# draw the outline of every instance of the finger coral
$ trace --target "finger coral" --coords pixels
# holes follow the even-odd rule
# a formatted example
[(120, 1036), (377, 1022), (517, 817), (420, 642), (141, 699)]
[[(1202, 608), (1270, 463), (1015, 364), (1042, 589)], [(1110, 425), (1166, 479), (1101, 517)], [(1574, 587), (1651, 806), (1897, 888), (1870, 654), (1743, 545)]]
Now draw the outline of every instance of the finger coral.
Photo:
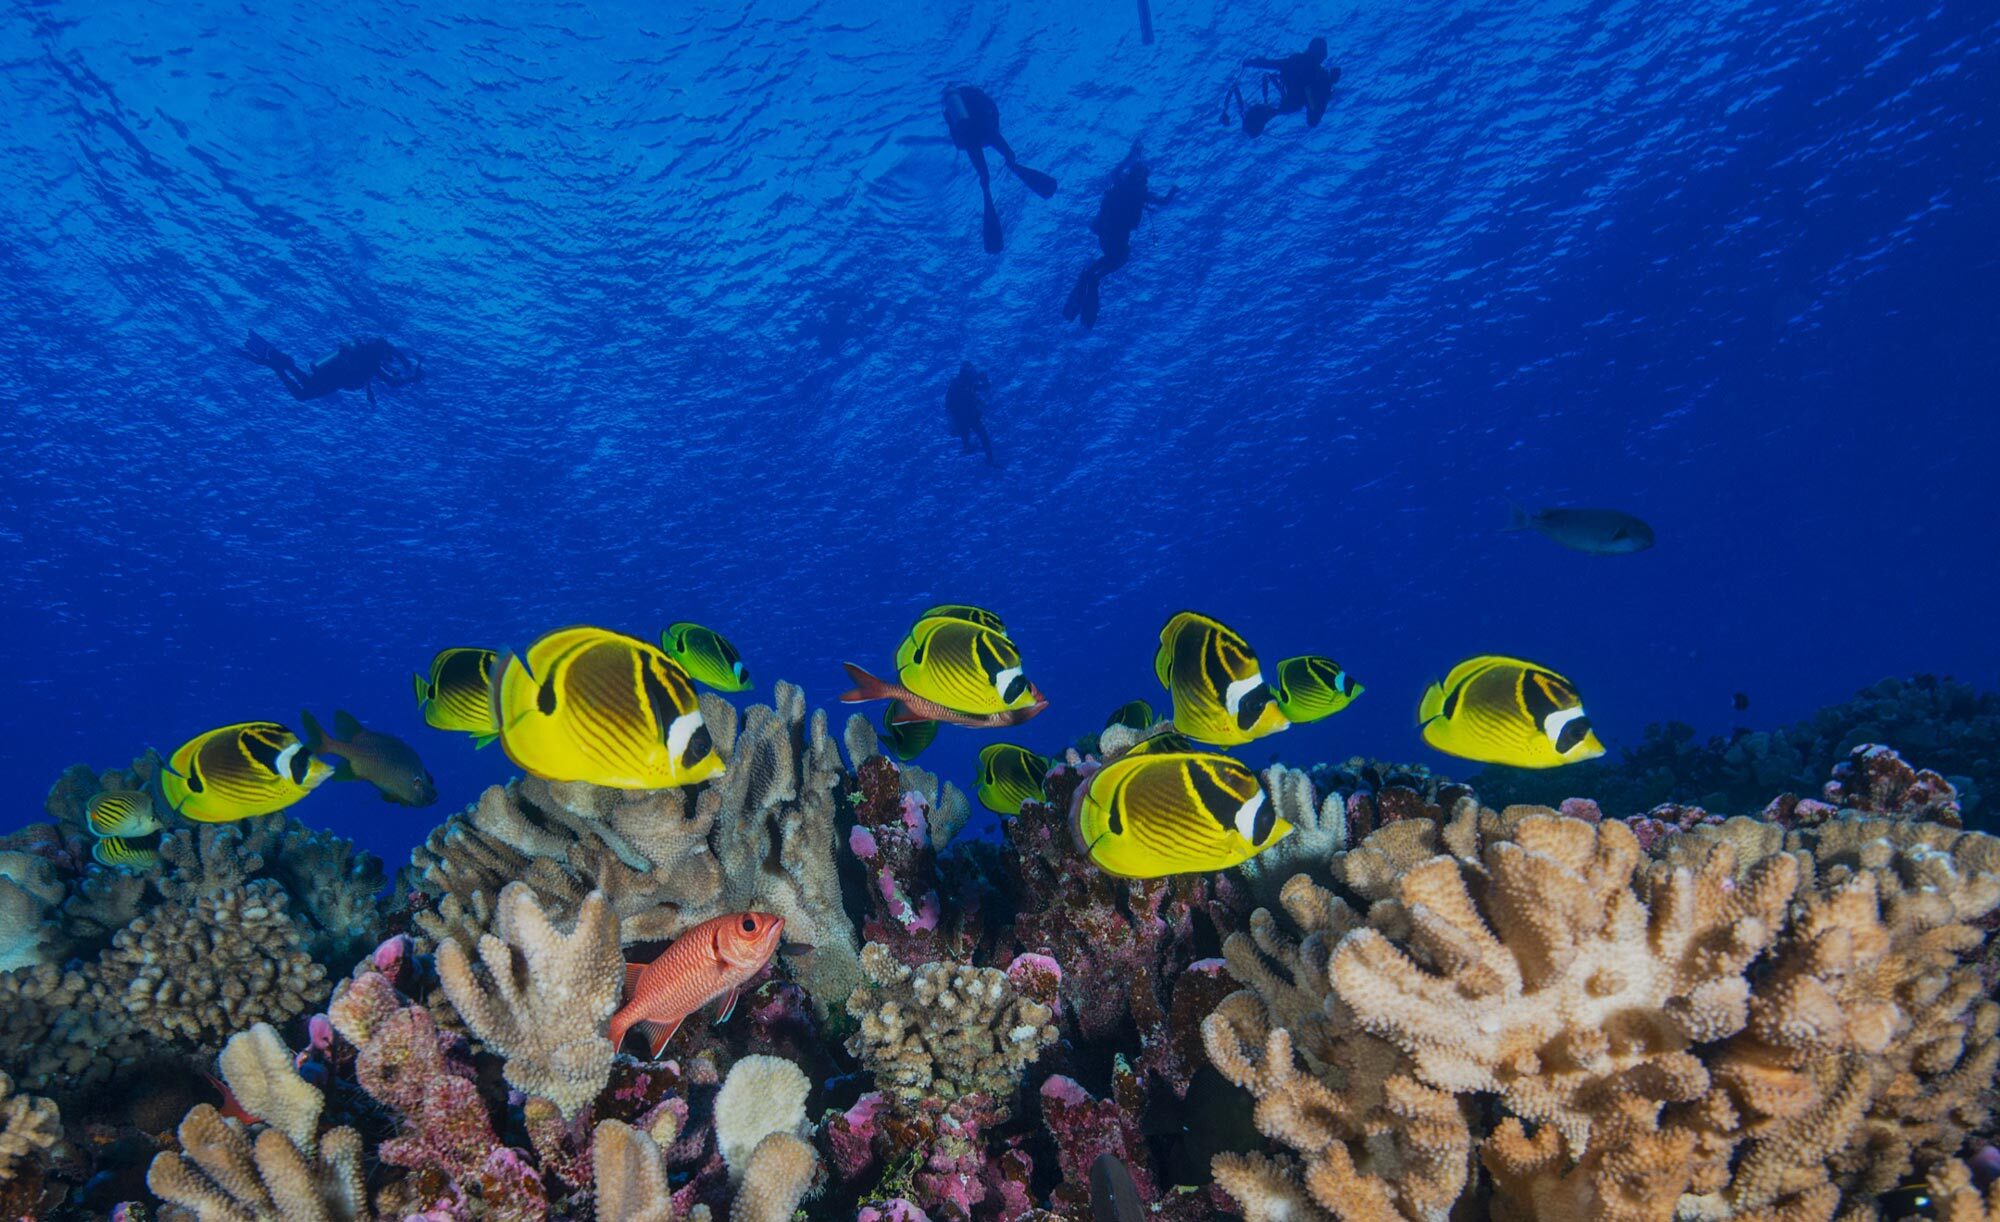
[(1958, 1148), (1987, 1122), (2000, 1019), (1966, 957), (1982, 940), (1969, 923), (2000, 906), (2000, 841), (1917, 819), (1844, 816), (1790, 833), (1742, 819), (1665, 836), (1648, 856), (1627, 826), (1524, 807), (1474, 811), (1461, 801), (1448, 826), (1393, 823), (1329, 863), (1337, 891), (1295, 874), (1280, 895), (1295, 936), (1264, 910), (1226, 946), (1229, 969), (1245, 986), (1207, 1018), (1203, 1034), (1214, 1065), (1257, 1097), (1256, 1125), (1290, 1156), (1221, 1155), (1213, 1171), (1250, 1217), (1437, 1218), (1477, 1190), (1497, 1217), (1641, 1219), (1829, 1215), (1838, 1200), (1876, 1195)]
[(307, 1155), (276, 1129), (266, 1129), (252, 1142), (241, 1127), (223, 1118), (212, 1106), (203, 1103), (190, 1112), (179, 1128), (180, 1152), (167, 1151), (155, 1158), (146, 1180), (153, 1192), (180, 1210), (169, 1209), (163, 1216), (167, 1220), (249, 1222), (372, 1222), (376, 1215), (369, 1205), (364, 1183), (361, 1138), (353, 1128), (339, 1128), (322, 1135), (317, 1156)]
[(19, 1165), (49, 1149), (62, 1137), (57, 1105), (49, 1099), (16, 1092), (13, 1081), (4, 1073), (0, 1073), (0, 1184), (6, 1183), (14, 1174)]
[(730, 1070), (714, 1103), (717, 1142), (723, 1158), (734, 1179), (741, 1181), (750, 1165), (752, 1153), (766, 1136), (776, 1133), (798, 1133), (806, 1127), (805, 1104), (811, 1085), (795, 1063), (778, 1057), (755, 1055), (742, 1058)]
[(618, 1007), (624, 975), (616, 922), (602, 893), (586, 895), (568, 932), (558, 931), (526, 885), (515, 883), (500, 893), (495, 932), (480, 939), (480, 971), (455, 941), (439, 946), (438, 969), (445, 993), (470, 1030), (506, 1060), (506, 1081), (524, 1092), (554, 1102), (566, 1118), (577, 1116), (607, 1083), (614, 1050), (602, 1027)]

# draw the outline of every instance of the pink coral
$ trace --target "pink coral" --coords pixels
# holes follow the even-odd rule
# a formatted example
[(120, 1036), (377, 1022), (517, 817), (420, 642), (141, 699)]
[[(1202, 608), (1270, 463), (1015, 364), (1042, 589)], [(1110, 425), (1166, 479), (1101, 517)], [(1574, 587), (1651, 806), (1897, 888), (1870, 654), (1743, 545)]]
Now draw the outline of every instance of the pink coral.
[(920, 796), (902, 791), (899, 773), (888, 759), (878, 756), (863, 762), (857, 776), (860, 792), (855, 808), (856, 826), (849, 832), (849, 848), (869, 872), (871, 911), (862, 924), (865, 939), (888, 946), (900, 961), (912, 965), (939, 959), (944, 953), (940, 938), (944, 912), (940, 898), (936, 856), (928, 833), (928, 810)]
[(1854, 748), (1847, 759), (1834, 767), (1833, 778), (1822, 787), (1825, 801), (1843, 809), (1929, 820), (1953, 827), (1961, 826), (1961, 811), (1956, 788), (1935, 771), (1914, 769), (1888, 746), (1865, 744)]
[(847, 1111), (834, 1117), (827, 1125), (826, 1134), (833, 1167), (837, 1175), (844, 1179), (856, 1179), (875, 1161), (874, 1143), (878, 1134), (880, 1119), (888, 1107), (887, 1097), (882, 1092), (871, 1092), (861, 1096)]
[(1099, 1100), (1071, 1078), (1054, 1074), (1041, 1087), (1042, 1117), (1056, 1148), (1060, 1167), (1070, 1194), (1081, 1204), (1089, 1201), (1088, 1175), (1090, 1166), (1105, 1153), (1125, 1162), (1144, 1201), (1150, 1204), (1159, 1198), (1147, 1166), (1147, 1147), (1137, 1119), (1144, 1098), (1135, 1078), (1121, 1060), (1114, 1081), (1114, 1094), (1124, 1098)]
[(1583, 820), (1590, 823), (1602, 822), (1604, 816), (1599, 804), (1593, 799), (1572, 797), (1563, 800), (1559, 808), (1562, 815)]

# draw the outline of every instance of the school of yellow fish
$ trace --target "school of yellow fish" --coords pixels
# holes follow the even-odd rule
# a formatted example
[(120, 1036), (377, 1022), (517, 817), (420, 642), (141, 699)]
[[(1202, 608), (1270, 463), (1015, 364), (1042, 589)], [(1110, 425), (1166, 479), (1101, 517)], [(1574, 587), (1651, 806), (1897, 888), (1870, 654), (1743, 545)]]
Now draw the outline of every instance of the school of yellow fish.
[[(1107, 874), (1140, 879), (1227, 869), (1253, 857), (1291, 833), (1254, 771), (1223, 751), (1344, 710), (1364, 689), (1332, 658), (1307, 653), (1279, 661), (1270, 680), (1246, 638), (1210, 615), (1183, 610), (1161, 628), (1154, 672), (1171, 703), (1164, 719), (1142, 698), (1118, 707), (1105, 723), (1139, 732), (1137, 744), (1087, 773), (1075, 790), (1068, 817), (1077, 850)], [(727, 764), (703, 719), (695, 685), (726, 693), (749, 690), (751, 675), (735, 645), (712, 628), (678, 621), (662, 632), (659, 644), (588, 624), (551, 631), (517, 652), (474, 647), (443, 648), (412, 681), (420, 715), (432, 728), (468, 735), (479, 748), (497, 741), (513, 765), (540, 778), (639, 790), (691, 786), (724, 774)], [(294, 804), (328, 779), (371, 779), (389, 800), (422, 805), (430, 779), (405, 743), (360, 727), (343, 712), (331, 740), (306, 713), (307, 740), (277, 722), (242, 722), (201, 733), (171, 754), (153, 790), (98, 794), (87, 811), (100, 863), (142, 871), (155, 865), (162, 826), (154, 799), (188, 820), (222, 822), (270, 814)], [(980, 606), (942, 603), (919, 614), (897, 648), (893, 682), (846, 663), (853, 686), (842, 702), (885, 701), (879, 729), (883, 749), (900, 762), (912, 761), (934, 742), (943, 724), (986, 730), (1023, 724), (1049, 706), (1000, 616)], [(1603, 755), (1574, 685), (1550, 668), (1505, 656), (1481, 655), (1461, 661), (1423, 693), (1417, 718), (1424, 741), (1442, 752), (1480, 762), (1526, 768), (1552, 768)], [(1046, 799), (1052, 759), (1005, 741), (980, 751), (975, 792), (982, 805), (1007, 817)]]

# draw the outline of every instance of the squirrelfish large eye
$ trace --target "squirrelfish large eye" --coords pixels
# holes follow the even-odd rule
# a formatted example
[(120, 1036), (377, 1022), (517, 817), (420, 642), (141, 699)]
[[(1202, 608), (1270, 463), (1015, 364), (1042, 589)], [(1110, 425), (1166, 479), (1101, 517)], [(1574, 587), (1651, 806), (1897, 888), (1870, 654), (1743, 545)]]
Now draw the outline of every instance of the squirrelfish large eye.
[(754, 917), (745, 916), (741, 922), (742, 931), (746, 933), (755, 933), (757, 928), (757, 923)]

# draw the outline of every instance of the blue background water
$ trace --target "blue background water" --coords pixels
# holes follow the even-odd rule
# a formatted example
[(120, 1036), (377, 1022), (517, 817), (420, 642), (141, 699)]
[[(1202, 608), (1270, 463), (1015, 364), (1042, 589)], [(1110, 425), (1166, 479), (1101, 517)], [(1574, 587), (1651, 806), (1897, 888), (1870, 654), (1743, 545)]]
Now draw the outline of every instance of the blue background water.
[[(508, 766), (417, 724), (408, 678), (442, 644), (515, 643), (576, 620), (647, 633), (686, 617), (730, 633), (764, 683), (783, 675), (829, 703), (845, 658), (884, 668), (911, 615), (934, 599), (977, 599), (1003, 611), (1053, 707), (1020, 738), (1052, 748), (1136, 694), (1159, 698), (1149, 663), (1160, 622), (1185, 605), (1222, 615), (1265, 653), (1331, 652), (1370, 688), (1348, 713), (1248, 748), (1246, 756), (1428, 758), (1410, 723), (1422, 686), (1469, 652), (1516, 651), (1569, 672), (1614, 751), (1666, 716), (1726, 730), (1738, 689), (1773, 726), (1884, 675), (1929, 668), (1989, 683), (2000, 669), (1992, 618), (1996, 374), (1996, 13), (1993, 5), (1718, 0), (1294, 5), (1158, 0), (1158, 44), (1141, 46), (1131, 5), (782, 3), (454, 5), (13, 2), (0, 13), (0, 371), (3, 822), (28, 822), (63, 763), (112, 764), (222, 722), (344, 707), (423, 746), (446, 800), (426, 812), (384, 806), (363, 786), (324, 789), (295, 810), (391, 857)], [(1106, 173), (1137, 139), (1180, 199), (1144, 223), (1093, 334), (1059, 322)], [(349, 334), (382, 332), (424, 354), (422, 387), (299, 404), (229, 350), (253, 326), (305, 361)], [(1219, 124), (1220, 90), (1241, 55), (1283, 53), (1324, 32), (1345, 75), (1320, 129), (1283, 117), (1256, 143)], [(996, 177), (1008, 251), (981, 253), (974, 175), (942, 140), (939, 88), (956, 79), (986, 86), (1022, 159), (1063, 179), (1047, 204)], [(1500, 532), (1508, 500), (1626, 507), (1656, 524), (1656, 550), (1606, 560)], [(965, 356), (992, 371), (997, 472), (959, 454), (941, 416), (942, 384)], [(950, 730), (927, 762), (965, 780), (979, 737)]]

